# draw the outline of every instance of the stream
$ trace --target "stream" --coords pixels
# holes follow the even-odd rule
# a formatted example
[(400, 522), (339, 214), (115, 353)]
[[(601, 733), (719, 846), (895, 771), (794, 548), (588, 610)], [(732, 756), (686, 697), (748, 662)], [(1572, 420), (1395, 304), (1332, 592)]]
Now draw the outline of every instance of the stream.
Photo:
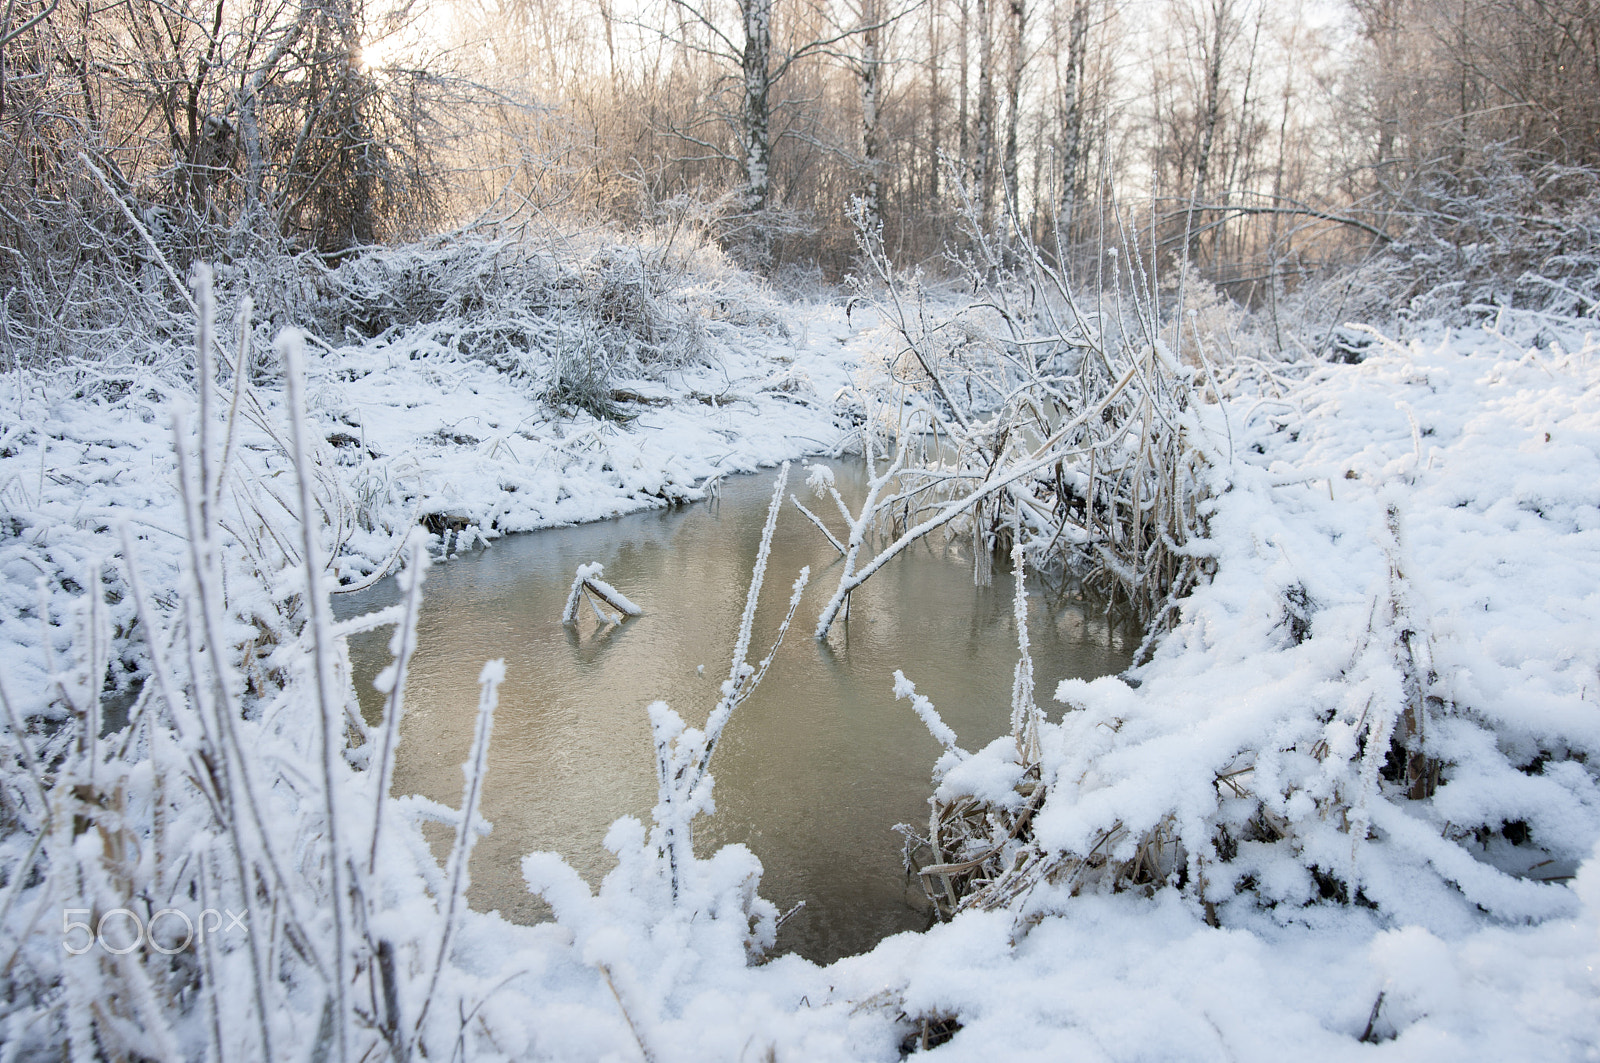
[[(664, 699), (693, 726), (702, 725), (726, 677), (775, 471), (725, 480), (715, 501), (505, 538), (429, 570), (391, 793), (416, 793), (459, 808), (484, 659), (506, 659), (481, 812), (494, 828), (473, 851), (470, 904), (523, 923), (549, 918), (548, 907), (521, 882), (520, 857), (533, 850), (555, 850), (595, 886), (616, 861), (600, 844), (613, 820), (627, 814), (647, 821), (657, 794), (646, 705)], [(742, 841), (763, 861), (761, 893), (785, 911), (802, 899), (808, 905), (780, 929), (777, 947), (821, 963), (867, 950), (890, 933), (927, 928), (930, 907), (904, 870), (899, 822), (926, 834), (931, 769), (941, 750), (908, 705), (893, 696), (893, 671), (901, 668), (971, 750), (1007, 732), (1016, 647), (1011, 574), (997, 561), (992, 586), (974, 587), (969, 542), (935, 537), (903, 553), (853, 594), (849, 621), (840, 620), (826, 644), (811, 637), (818, 613), (839, 579), (838, 553), (786, 498), (777, 525), (750, 652), (752, 664), (767, 655), (800, 566), (811, 565), (812, 581), (764, 684), (735, 713), (711, 764), (717, 813), (696, 821), (697, 852)], [(1030, 581), (1030, 633), (1041, 708), (1060, 717), (1051, 695), (1059, 679), (1114, 674), (1127, 666), (1139, 632), (1109, 619), (1103, 604)], [(577, 566), (603, 562), (604, 578), (644, 610), (621, 625), (603, 625), (586, 605), (578, 624), (564, 627), (560, 617)], [(371, 680), (388, 661), (388, 628), (350, 639), (352, 665), (367, 720), (379, 723), (383, 703)], [(803, 464), (791, 470), (789, 490), (842, 536), (842, 522), (830, 499), (811, 499)], [(336, 602), (345, 616), (396, 602), (393, 579)], [(842, 494), (854, 505), (864, 491), (861, 463), (832, 462)], [(442, 856), (449, 832), (429, 824), (430, 841)]]

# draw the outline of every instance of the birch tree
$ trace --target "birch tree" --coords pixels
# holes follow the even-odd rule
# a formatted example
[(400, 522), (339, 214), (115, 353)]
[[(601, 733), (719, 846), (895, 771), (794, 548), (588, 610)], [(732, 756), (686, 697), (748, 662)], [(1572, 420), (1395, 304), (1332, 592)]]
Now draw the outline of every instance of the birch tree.
[(857, 74), (860, 88), (861, 116), (862, 164), (864, 176), (863, 210), (867, 223), (876, 227), (882, 223), (879, 182), (881, 161), (880, 126), (881, 85), (883, 60), (881, 39), (883, 32), (880, 14), (880, 0), (861, 0), (860, 21), (862, 27), (860, 37), (860, 55)]
[(995, 150), (995, 104), (993, 84), (993, 22), (991, 11), (993, 0), (974, 0), (978, 39), (978, 91), (973, 170), (973, 189), (983, 231), (991, 231), (993, 218), (993, 174)]
[(1003, 162), (1003, 171), (1007, 212), (1020, 212), (1019, 187), (1019, 125), (1021, 120), (1022, 84), (1028, 57), (1027, 52), (1028, 13), (1027, 0), (1007, 0), (1007, 37), (1006, 120)]
[[(1088, 35), (1091, 0), (1070, 0), (1070, 11), (1065, 32), (1066, 39), (1064, 48), (1058, 46), (1056, 54), (1059, 62), (1059, 143), (1060, 195), (1058, 208), (1059, 224), (1069, 241), (1082, 195), (1082, 167), (1084, 154), (1084, 102)], [(1061, 24), (1058, 18), (1054, 26), (1059, 34)]]

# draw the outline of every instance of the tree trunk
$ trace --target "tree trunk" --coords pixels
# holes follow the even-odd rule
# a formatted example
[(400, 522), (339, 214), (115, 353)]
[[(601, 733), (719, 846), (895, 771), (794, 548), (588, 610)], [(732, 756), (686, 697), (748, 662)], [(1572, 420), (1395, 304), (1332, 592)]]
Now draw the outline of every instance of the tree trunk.
[(989, 0), (975, 0), (979, 39), (977, 120), (975, 154), (973, 173), (974, 196), (979, 213), (979, 225), (986, 232), (992, 228), (993, 208), (994, 119), (993, 62), (993, 40)]
[(1018, 215), (1020, 225), (1019, 181), (1019, 132), (1021, 89), (1026, 59), (1026, 29), (1027, 17), (1026, 0), (1009, 0), (1009, 64), (1006, 83), (1007, 111), (1003, 160), (1005, 197), (1005, 213)]
[[(1210, 47), (1204, 56), (1205, 64), (1204, 98), (1200, 116), (1200, 137), (1192, 189), (1179, 190), (1191, 194), (1190, 213), (1187, 224), (1189, 232), (1193, 233), (1199, 221), (1195, 214), (1195, 205), (1203, 200), (1208, 193), (1208, 173), (1222, 106), (1221, 82), (1224, 50), (1228, 26), (1231, 16), (1231, 0), (1212, 0), (1210, 10), (1212, 18)], [(1191, 254), (1198, 245), (1198, 236), (1191, 236)]]
[(745, 175), (745, 197), (747, 209), (753, 212), (765, 210), (769, 204), (770, 182), (771, 0), (740, 0), (745, 38), (742, 59), (744, 83), (743, 109), (741, 117)]
[(881, 147), (880, 142), (880, 91), (881, 67), (879, 13), (877, 0), (863, 0), (861, 12), (862, 32), (862, 47), (859, 71), (859, 84), (861, 103), (862, 154), (864, 176), (863, 207), (866, 223), (876, 229), (881, 223), (880, 184)]
[[(1215, 204), (1227, 215), (1231, 197), (1236, 190), (1248, 185), (1253, 177), (1253, 162), (1256, 145), (1251, 128), (1252, 92), (1256, 85), (1254, 77), (1260, 50), (1260, 38), (1267, 8), (1258, 8), (1255, 28), (1246, 61), (1245, 72), (1234, 122), (1233, 141), (1225, 177), (1218, 192), (1220, 196)], [(1234, 227), (1232, 256), (1241, 262), (1246, 252), (1246, 227), (1241, 225)], [(1290, 71), (1285, 80), (1292, 80), (1293, 40), (1298, 28), (1297, 22), (1291, 29), (1288, 45)], [(1221, 252), (1226, 229), (1220, 225), (1214, 232), (1213, 246)]]
[[(1061, 94), (1061, 191), (1058, 215), (1061, 238), (1070, 245), (1079, 202), (1082, 196), (1082, 183), (1080, 177), (1083, 165), (1083, 106), (1082, 99), (1086, 62), (1086, 47), (1089, 16), (1089, 0), (1074, 0), (1069, 23), (1066, 53), (1066, 68), (1063, 72)], [(1066, 249), (1058, 246), (1057, 253), (1064, 261)]]
[(969, 115), (970, 37), (970, 0), (960, 0), (960, 38), (958, 54), (960, 73), (958, 119), (958, 148), (962, 166), (966, 166), (970, 158)]
[(938, 2), (929, 2), (928, 10), (929, 62), (928, 66), (929, 82), (929, 159), (930, 163), (927, 210), (931, 213), (937, 212), (940, 189), (941, 116), (942, 108), (940, 73), (942, 54), (940, 28), (941, 20)]

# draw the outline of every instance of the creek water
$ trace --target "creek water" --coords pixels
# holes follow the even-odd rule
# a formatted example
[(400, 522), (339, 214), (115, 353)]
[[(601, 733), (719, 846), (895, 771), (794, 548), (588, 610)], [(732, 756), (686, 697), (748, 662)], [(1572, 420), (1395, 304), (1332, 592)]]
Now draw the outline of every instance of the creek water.
[[(494, 727), (481, 814), (494, 825), (473, 852), (470, 904), (523, 923), (549, 917), (521, 880), (520, 857), (533, 850), (559, 851), (595, 886), (616, 861), (600, 844), (612, 821), (627, 814), (647, 822), (657, 794), (646, 705), (664, 699), (692, 726), (702, 725), (725, 677), (776, 472), (729, 478), (716, 501), (506, 538), (429, 571), (392, 790), (459, 806), (483, 660), (504, 657), (506, 674)], [(936, 536), (885, 566), (853, 594), (850, 613), (823, 644), (811, 637), (818, 613), (839, 580), (838, 553), (786, 498), (777, 524), (750, 653), (752, 663), (767, 655), (800, 566), (811, 566), (812, 582), (764, 683), (735, 713), (711, 764), (717, 813), (696, 823), (695, 844), (702, 856), (731, 841), (749, 845), (765, 866), (760, 893), (784, 910), (804, 899), (808, 906), (780, 929), (778, 947), (822, 963), (865, 950), (889, 934), (928, 926), (929, 910), (920, 888), (904, 871), (898, 822), (926, 833), (931, 767), (941, 751), (907, 703), (893, 698), (893, 671), (900, 668), (935, 705), (967, 749), (977, 748), (1007, 731), (1016, 643), (1011, 576), (997, 562), (992, 586), (975, 586), (969, 549)], [(1139, 632), (1108, 620), (1104, 604), (1030, 583), (1029, 626), (1041, 707), (1056, 716), (1050, 695), (1061, 678), (1101, 676), (1125, 669)], [(577, 566), (603, 562), (604, 578), (643, 609), (642, 617), (604, 626), (587, 607), (577, 626), (563, 626), (561, 612)], [(351, 639), (352, 666), (368, 720), (377, 723), (383, 702), (370, 683), (387, 660), (388, 629)], [(841, 534), (841, 520), (831, 500), (809, 498), (803, 466), (794, 467), (789, 490)], [(392, 581), (338, 602), (342, 616), (389, 604), (399, 598)], [(864, 492), (861, 463), (834, 462), (839, 489), (853, 505)], [(443, 829), (429, 839), (444, 853)]]

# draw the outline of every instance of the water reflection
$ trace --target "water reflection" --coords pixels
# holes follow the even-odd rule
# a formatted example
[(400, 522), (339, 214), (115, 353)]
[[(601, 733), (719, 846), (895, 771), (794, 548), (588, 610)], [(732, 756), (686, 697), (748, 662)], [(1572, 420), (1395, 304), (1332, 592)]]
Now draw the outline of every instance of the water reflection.
[[(692, 724), (702, 723), (725, 676), (773, 477), (771, 472), (725, 482), (720, 502), (514, 537), (430, 572), (393, 789), (459, 806), (482, 660), (504, 656), (507, 667), (490, 755), (483, 814), (494, 826), (473, 856), (471, 904), (525, 922), (547, 915), (520, 881), (519, 857), (538, 848), (559, 851), (595, 885), (615, 861), (600, 845), (609, 825), (622, 814), (646, 818), (656, 796), (646, 704), (664, 698)], [(851, 617), (822, 645), (809, 637), (817, 614), (838, 579), (838, 554), (798, 512), (788, 505), (780, 515), (750, 657), (757, 661), (770, 645), (799, 567), (810, 564), (814, 576), (790, 634), (761, 688), (734, 714), (712, 766), (718, 812), (696, 824), (699, 852), (733, 840), (749, 845), (766, 867), (761, 893), (785, 909), (803, 898), (808, 908), (783, 928), (778, 945), (822, 962), (863, 950), (890, 933), (926, 926), (926, 904), (901, 867), (900, 821), (925, 830), (930, 769), (940, 750), (907, 705), (892, 696), (892, 672), (902, 668), (971, 749), (1006, 731), (1015, 647), (1010, 578), (997, 566), (994, 587), (973, 587), (970, 558), (940, 542), (907, 551), (854, 593)], [(1039, 589), (1031, 592), (1030, 628), (1042, 706), (1061, 677), (1102, 675), (1124, 669), (1138, 633), (1111, 625), (1099, 606)], [(646, 611), (621, 626), (601, 625), (587, 608), (576, 628), (561, 625), (561, 613), (575, 568), (592, 560), (605, 564), (605, 578)], [(387, 660), (386, 631), (352, 640), (352, 657), (369, 720), (382, 711), (370, 680)], [(387, 605), (396, 592), (388, 584), (342, 605), (346, 611)], [(862, 491), (856, 466), (839, 464), (838, 485), (852, 502)], [(803, 472), (791, 484), (804, 493)]]

